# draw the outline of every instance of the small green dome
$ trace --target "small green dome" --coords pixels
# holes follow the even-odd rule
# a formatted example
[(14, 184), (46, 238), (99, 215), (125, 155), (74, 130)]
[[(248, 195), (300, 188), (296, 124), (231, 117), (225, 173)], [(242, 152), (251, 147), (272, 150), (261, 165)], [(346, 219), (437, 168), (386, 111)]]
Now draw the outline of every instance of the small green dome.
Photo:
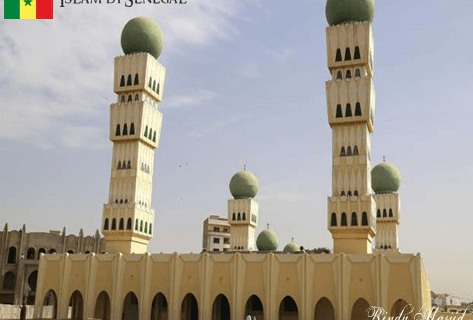
[(374, 15), (375, 7), (374, 0), (327, 0), (326, 7), (326, 17), (329, 25), (332, 26), (343, 23), (348, 22), (354, 22), (358, 21), (360, 22), (367, 21), (372, 22)]
[(271, 231), (273, 230), (265, 229), (267, 230), (264, 230), (259, 234), (257, 238), (256, 245), (259, 251), (275, 251), (278, 247), (279, 243), (279, 239), (275, 232)]
[(235, 199), (239, 199), (254, 198), (258, 191), (258, 181), (255, 175), (248, 171), (244, 170), (238, 172), (232, 177), (229, 185), (231, 194)]
[(379, 164), (372, 169), (371, 176), (372, 184), (372, 188), (375, 193), (388, 193), (397, 192), (400, 186), (401, 178), (401, 174), (397, 167), (389, 163), (384, 162)]
[(296, 252), (300, 252), (300, 245), (292, 241), (286, 245), (283, 250), (283, 252), (293, 253)]
[(161, 29), (153, 19), (146, 17), (136, 17), (127, 22), (122, 31), (121, 38), (121, 45), (124, 52), (126, 54), (147, 52), (157, 59), (161, 53), (163, 46), (163, 35)]

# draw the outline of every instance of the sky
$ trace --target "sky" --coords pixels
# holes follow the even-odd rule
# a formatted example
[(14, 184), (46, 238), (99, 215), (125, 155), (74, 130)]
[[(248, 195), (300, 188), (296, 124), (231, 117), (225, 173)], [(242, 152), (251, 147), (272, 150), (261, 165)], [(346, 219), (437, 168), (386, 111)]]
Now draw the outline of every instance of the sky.
[[(293, 239), (306, 248), (333, 247), (327, 225), (327, 197), (331, 192), (331, 131), (327, 121), (325, 83), (330, 77), (327, 68), (325, 34), (325, 0), (187, 0), (187, 4), (136, 4), (131, 7), (116, 3), (54, 5), (54, 20), (38, 21), (0, 20), (0, 221), (8, 222), (10, 229), (19, 229), (25, 223), (27, 231), (63, 230), (76, 235), (81, 228), (90, 235), (100, 228), (102, 208), (108, 197), (112, 145), (108, 138), (109, 105), (117, 99), (113, 89), (113, 58), (122, 54), (120, 36), (124, 23), (136, 16), (150, 16), (160, 25), (165, 37), (163, 52), (159, 60), (168, 69), (161, 108), (164, 117), (159, 148), (156, 152), (152, 206), (155, 211), (154, 236), (149, 245), (149, 252), (200, 252), (202, 247), (202, 222), (211, 214), (226, 215), (227, 200), (231, 198), (228, 186), (231, 176), (245, 166), (258, 177), (260, 187), (256, 199), (260, 206), (258, 233), (269, 225), (280, 237), (280, 248)], [(471, 29), (472, 0), (377, 1), (373, 25), (375, 56), (374, 84), (376, 92), (375, 132), (371, 136), (371, 166), (381, 162), (384, 156), (402, 172), (400, 243), (401, 252), (422, 254), (432, 290), (437, 293), (447, 292), (473, 301), (473, 216), (470, 203), (473, 190), (472, 105), (473, 75)]]

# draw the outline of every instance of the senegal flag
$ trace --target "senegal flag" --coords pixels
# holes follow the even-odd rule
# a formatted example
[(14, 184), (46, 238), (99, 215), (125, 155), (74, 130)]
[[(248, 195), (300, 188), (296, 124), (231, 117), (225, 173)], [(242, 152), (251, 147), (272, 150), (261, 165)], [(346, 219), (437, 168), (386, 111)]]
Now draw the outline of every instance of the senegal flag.
[(4, 19), (53, 19), (53, 0), (4, 0)]

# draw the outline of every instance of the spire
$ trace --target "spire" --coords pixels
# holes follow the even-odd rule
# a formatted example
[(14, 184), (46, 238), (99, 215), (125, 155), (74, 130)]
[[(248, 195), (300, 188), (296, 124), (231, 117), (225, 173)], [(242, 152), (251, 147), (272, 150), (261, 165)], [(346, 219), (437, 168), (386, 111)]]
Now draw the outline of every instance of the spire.
[(5, 223), (4, 230), (4, 232), (7, 232), (8, 230), (8, 223)]
[(66, 234), (66, 228), (64, 225), (62, 232), (62, 236), (65, 236)]
[(22, 226), (22, 232), (24, 233), (26, 231), (26, 227), (24, 223)]

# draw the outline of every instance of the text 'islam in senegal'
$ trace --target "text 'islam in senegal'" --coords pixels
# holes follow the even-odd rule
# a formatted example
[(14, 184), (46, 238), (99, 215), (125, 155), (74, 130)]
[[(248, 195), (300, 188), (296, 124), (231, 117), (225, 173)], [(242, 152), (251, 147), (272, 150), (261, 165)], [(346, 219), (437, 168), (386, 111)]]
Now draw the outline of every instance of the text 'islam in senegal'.
[(65, 5), (72, 4), (119, 4), (124, 3), (126, 7), (131, 7), (135, 4), (186, 4), (188, 0), (122, 0), (67, 0), (61, 0), (61, 4), (60, 7), (64, 7)]

